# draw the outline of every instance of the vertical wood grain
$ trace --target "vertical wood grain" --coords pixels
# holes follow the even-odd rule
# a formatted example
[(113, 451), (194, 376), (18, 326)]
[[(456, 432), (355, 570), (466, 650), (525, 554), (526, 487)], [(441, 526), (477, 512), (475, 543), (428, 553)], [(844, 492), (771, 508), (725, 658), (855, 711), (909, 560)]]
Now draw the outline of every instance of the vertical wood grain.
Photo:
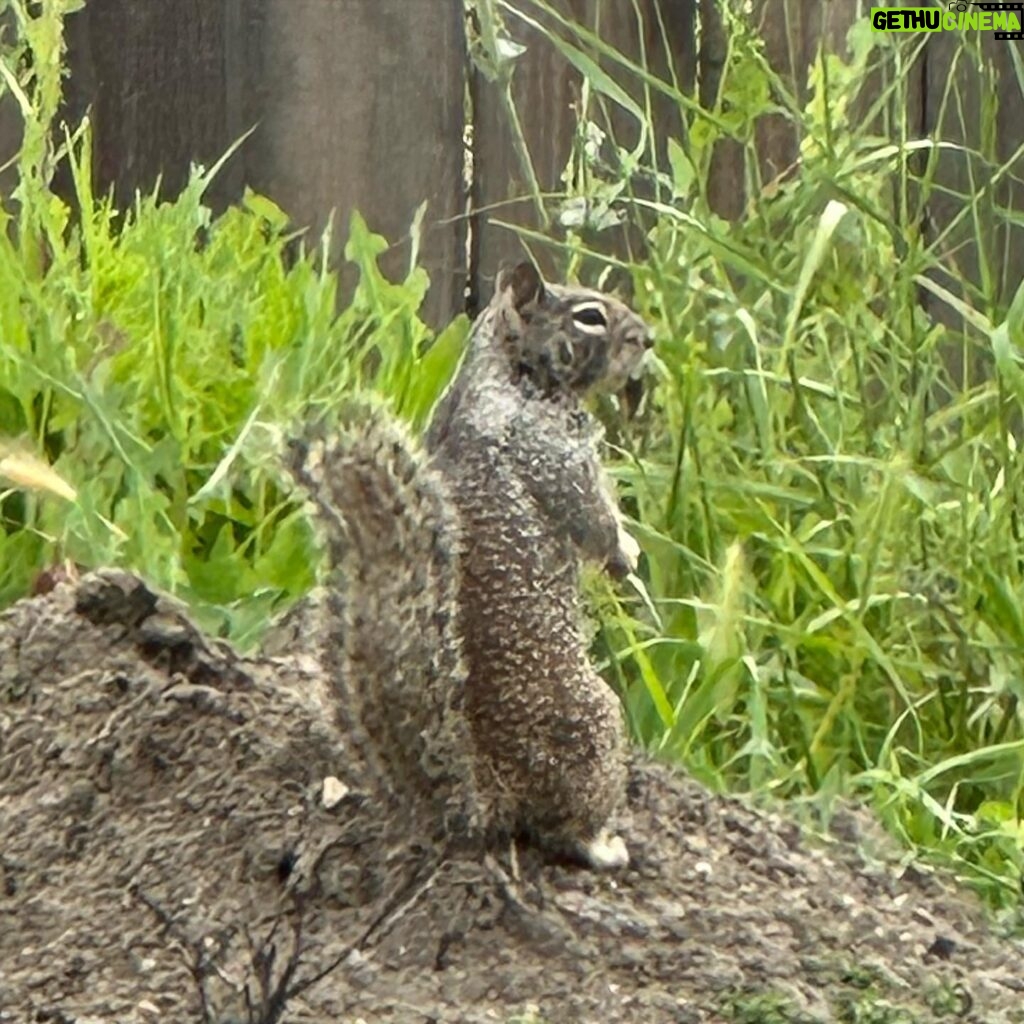
[(209, 195), (215, 208), (237, 199), (246, 185), (271, 196), (299, 224), (318, 234), (336, 210), (333, 256), (340, 262), (352, 209), (358, 209), (372, 228), (396, 243), (383, 261), (386, 273), (400, 275), (408, 264), (410, 248), (405, 238), (419, 203), (429, 202), (420, 257), (432, 280), (425, 315), (440, 325), (461, 309), (465, 275), (462, 209), (464, 50), (461, 0), (93, 0), (69, 21), (70, 81), (67, 106), (70, 117), (93, 111), (97, 183), (114, 187), (122, 204), (162, 176), (164, 194), (173, 195), (186, 180), (190, 161), (210, 165), (250, 127), (257, 129), (216, 179)]

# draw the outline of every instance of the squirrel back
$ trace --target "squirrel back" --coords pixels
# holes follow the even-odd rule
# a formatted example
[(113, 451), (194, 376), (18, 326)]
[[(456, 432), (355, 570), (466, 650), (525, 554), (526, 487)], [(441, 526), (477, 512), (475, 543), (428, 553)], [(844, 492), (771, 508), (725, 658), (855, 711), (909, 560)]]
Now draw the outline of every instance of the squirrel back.
[(588, 662), (579, 579), (581, 561), (593, 561), (619, 577), (635, 567), (638, 547), (626, 532), (599, 457), (600, 429), (581, 403), (594, 389), (618, 390), (636, 373), (652, 338), (648, 326), (621, 302), (591, 289), (545, 284), (533, 265), (525, 262), (500, 279), (493, 300), (478, 320), (459, 373), (438, 406), (427, 434), (427, 447), (455, 502), (462, 530), (459, 626), (467, 668), (466, 708), (476, 748), (476, 775), (490, 799), (490, 823), (502, 832), (525, 832), (600, 867), (622, 866), (628, 859), (623, 841), (606, 833), (606, 823), (625, 795), (624, 725), (618, 700)]

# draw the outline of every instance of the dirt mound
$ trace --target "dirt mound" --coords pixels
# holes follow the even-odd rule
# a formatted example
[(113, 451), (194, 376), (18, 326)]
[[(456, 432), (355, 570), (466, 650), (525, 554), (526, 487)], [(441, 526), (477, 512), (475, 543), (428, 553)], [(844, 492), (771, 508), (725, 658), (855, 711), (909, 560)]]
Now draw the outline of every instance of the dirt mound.
[(315, 656), (245, 659), (200, 634), (173, 606), (127, 574), (107, 572), (13, 606), (0, 621), (0, 1022), (282, 1022), (400, 1021), (697, 1022), (903, 1024), (947, 1020), (995, 1024), (1024, 1022), (1024, 948), (992, 935), (971, 900), (931, 874), (870, 865), (856, 848), (857, 816), (849, 816), (845, 841), (806, 842), (793, 824), (709, 794), (665, 768), (638, 760), (631, 772), (629, 808), (620, 822), (636, 862), (625, 874), (600, 876), (514, 848), (481, 857), (420, 842), (364, 772), (327, 699), (328, 684)]

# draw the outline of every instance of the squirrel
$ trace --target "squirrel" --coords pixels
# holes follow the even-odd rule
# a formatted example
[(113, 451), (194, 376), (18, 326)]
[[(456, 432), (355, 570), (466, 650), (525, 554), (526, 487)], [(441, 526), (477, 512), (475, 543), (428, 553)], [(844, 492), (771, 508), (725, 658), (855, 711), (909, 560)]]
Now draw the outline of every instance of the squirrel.
[(474, 323), (463, 360), (430, 419), (423, 449), (392, 420), (376, 411), (314, 457), (308, 444), (294, 444), (293, 472), (319, 505), (339, 583), (331, 588), (339, 663), (332, 667), (341, 702), (365, 738), (366, 754), (412, 807), (428, 808), (429, 819), (443, 834), (485, 838), (522, 834), (599, 869), (624, 867), (630, 859), (624, 842), (605, 828), (625, 794), (625, 729), (619, 701), (587, 660), (580, 592), (580, 564), (590, 560), (620, 578), (635, 569), (640, 547), (624, 529), (613, 491), (599, 463), (600, 428), (581, 401), (596, 389), (616, 390), (635, 377), (653, 337), (647, 325), (623, 303), (598, 291), (545, 283), (531, 262), (500, 275), (493, 298)]

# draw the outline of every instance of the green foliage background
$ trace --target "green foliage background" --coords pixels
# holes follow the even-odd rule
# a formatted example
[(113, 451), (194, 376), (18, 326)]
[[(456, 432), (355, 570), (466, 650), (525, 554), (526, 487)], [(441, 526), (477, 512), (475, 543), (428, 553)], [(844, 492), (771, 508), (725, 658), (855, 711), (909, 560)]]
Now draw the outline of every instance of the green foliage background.
[[(324, 267), (329, 235), (313, 252), (288, 234), (288, 217), (268, 199), (248, 192), (243, 202), (214, 220), (202, 198), (217, 168), (196, 168), (185, 191), (172, 203), (141, 194), (130, 210), (117, 210), (92, 188), (89, 125), (81, 125), (56, 151), (49, 140), (60, 94), (60, 18), (76, 4), (51, 4), (35, 15), (13, 2), (21, 32), (4, 50), (4, 79), (21, 103), (27, 131), (18, 160), (18, 186), (3, 208), (0, 238), (0, 438), (43, 457), (79, 494), (74, 504), (12, 488), (0, 494), (0, 603), (22, 596), (41, 567), (67, 557), (84, 565), (127, 564), (190, 602), (206, 625), (245, 645), (255, 639), (273, 610), (309, 589), (317, 559), (310, 525), (279, 466), (282, 439), (357, 387), (371, 385), (386, 393), (400, 414), (420, 425), (447, 378), (468, 327), (462, 318), (436, 340), (416, 315), (430, 282), (419, 268), (398, 284), (383, 279), (375, 260), (387, 245), (355, 214), (344, 256), (360, 269), (358, 293), (339, 316), (336, 277)], [(75, 213), (52, 192), (49, 181), (58, 160), (70, 162), (75, 188)]]
[[(1019, 925), (1024, 835), (1024, 574), (1018, 446), (1024, 387), (1024, 287), (1003, 279), (997, 227), (1022, 217), (995, 201), (1000, 181), (1020, 183), (1021, 153), (999, 160), (993, 127), (1000, 103), (1020, 103), (1024, 73), (998, 91), (974, 41), (966, 38), (958, 61), (973, 61), (980, 79), (981, 148), (942, 144), (966, 164), (977, 186), (959, 196), (961, 214), (934, 239), (922, 235), (922, 207), (937, 190), (938, 140), (912, 138), (905, 111), (916, 40), (852, 29), (845, 54), (820, 54), (804, 105), (776, 77), (744, 16), (729, 14), (729, 50), (716, 106), (706, 110), (538, 0), (513, 5), (483, 1), (474, 58), (507, 83), (515, 70), (515, 48), (503, 44), (502, 18), (547, 16), (545, 32), (585, 78), (581, 129), (562, 197), (537, 197), (563, 222), (568, 273), (600, 252), (602, 232), (624, 216), (642, 224), (650, 247), (644, 263), (628, 264), (638, 307), (658, 329), (657, 384), (637, 421), (612, 420), (618, 481), (646, 556), (638, 585), (625, 593), (593, 581), (603, 671), (623, 695), (636, 739), (716, 787), (789, 797), (826, 809), (837, 795), (866, 795), (909, 849), (949, 863)], [(215, 219), (202, 202), (213, 170), (198, 169), (174, 203), (143, 195), (126, 211), (92, 190), (88, 124), (51, 142), (60, 93), (61, 23), (73, 0), (36, 7), (4, 0), (18, 27), (0, 46), (0, 82), (21, 106), (26, 126), (14, 194), (3, 199), (0, 238), (0, 455), (18, 449), (41, 457), (78, 491), (75, 502), (12, 483), (0, 492), (0, 604), (26, 594), (38, 570), (65, 556), (87, 565), (126, 564), (189, 601), (206, 627), (250, 645), (271, 615), (312, 585), (317, 555), (309, 523), (279, 466), (282, 439), (356, 388), (374, 388), (419, 427), (451, 371), (468, 327), (463, 318), (435, 338), (417, 315), (429, 282), (421, 269), (390, 283), (375, 265), (385, 244), (355, 215), (345, 254), (361, 273), (355, 298), (341, 313), (322, 245), (290, 237), (286, 214), (257, 194)], [(751, 199), (741, 221), (724, 223), (706, 201), (713, 146), (725, 137), (740, 144)], [(760, 181), (753, 126), (767, 113), (788, 118), (801, 137), (800, 166), (779, 182)], [(659, 147), (649, 117), (652, 89), (676, 99), (687, 130)], [(623, 108), (645, 128), (633, 151), (600, 134), (607, 106)], [(965, 279), (950, 240), (968, 235), (980, 255), (977, 279)], [(75, 213), (49, 187), (57, 160), (73, 168)], [(965, 108), (954, 64), (941, 102)], [(617, 84), (624, 73), (642, 83), (643, 102)], [(861, 89), (881, 82), (866, 117)]]

